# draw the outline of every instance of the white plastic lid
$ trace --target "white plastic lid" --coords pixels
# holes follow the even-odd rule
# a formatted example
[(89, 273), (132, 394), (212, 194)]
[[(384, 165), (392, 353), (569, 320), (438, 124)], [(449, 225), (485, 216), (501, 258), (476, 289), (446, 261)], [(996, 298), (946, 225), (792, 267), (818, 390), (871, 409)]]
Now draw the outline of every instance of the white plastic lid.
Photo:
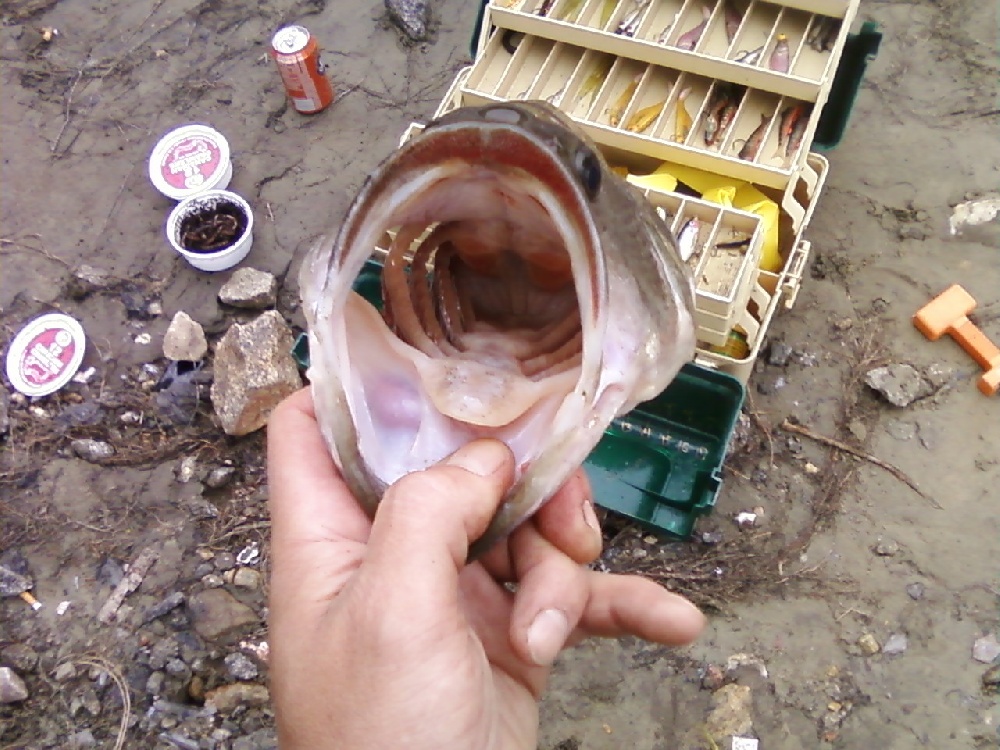
[(149, 160), (149, 177), (156, 188), (166, 196), (178, 201), (203, 191), (216, 188), (225, 177), (230, 167), (230, 149), (227, 139), (219, 132), (205, 125), (189, 124), (170, 131), (154, 147)]
[(6, 361), (6, 372), (9, 380), (16, 390), (27, 396), (36, 397), (51, 394), (66, 385), (76, 373), (82, 361), (86, 344), (86, 338), (82, 326), (70, 316), (58, 313), (51, 313), (40, 316), (28, 323), (13, 340), (8, 351)]

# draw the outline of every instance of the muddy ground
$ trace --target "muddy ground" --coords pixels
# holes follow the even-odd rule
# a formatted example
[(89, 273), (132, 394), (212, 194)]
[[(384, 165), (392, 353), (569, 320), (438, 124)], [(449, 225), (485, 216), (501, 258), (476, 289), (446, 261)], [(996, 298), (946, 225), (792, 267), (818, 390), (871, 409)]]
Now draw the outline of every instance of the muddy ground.
[[(295, 271), (306, 248), (339, 217), (370, 168), (393, 147), (409, 122), (428, 118), (468, 55), (473, 4), (438, 0), (431, 41), (407, 45), (384, 19), (382, 3), (153, 1), (26, 0), (2, 5), (0, 322), (4, 348), (23, 322), (46, 310), (63, 310), (83, 321), (94, 378), (34, 403), (11, 402), (9, 434), (0, 448), (0, 553), (7, 564), (26, 563), (44, 608), (35, 614), (19, 598), (0, 599), (0, 661), (22, 675), (31, 697), (0, 709), (0, 748), (113, 747), (124, 716), (124, 747), (273, 748), (264, 659), (267, 531), (261, 435), (226, 439), (205, 403), (189, 428), (162, 424), (149, 391), (165, 364), (159, 344), (171, 316), (182, 309), (204, 325), (213, 343), (239, 315), (215, 300), (226, 274), (199, 274), (168, 250), (160, 231), (171, 203), (149, 185), (145, 159), (159, 135), (177, 124), (203, 120), (227, 134), (234, 151), (233, 188), (253, 203), (259, 226), (248, 264), (280, 277), (279, 311), (300, 326)], [(981, 302), (974, 316), (990, 337), (1000, 341), (1000, 235), (995, 224), (952, 239), (946, 229), (952, 205), (1000, 186), (997, 10), (974, 0), (862, 1), (860, 17), (880, 23), (886, 39), (860, 93), (809, 231), (814, 253), (796, 307), (775, 320), (770, 336), (792, 350), (772, 347), (751, 380), (744, 424), (715, 514), (701, 521), (692, 544), (656, 544), (610, 518), (606, 566), (644, 570), (710, 608), (712, 625), (696, 645), (679, 651), (613, 641), (583, 644), (560, 661), (542, 710), (542, 749), (728, 748), (731, 735), (760, 738), (760, 748), (996, 748), (1000, 707), (981, 681), (988, 665), (972, 658), (973, 642), (1000, 629), (1000, 402), (975, 390), (976, 364), (950, 341), (928, 342), (911, 326), (912, 313), (951, 282), (961, 283)], [(324, 114), (306, 118), (289, 111), (265, 43), (279, 24), (304, 21), (324, 44), (341, 99)], [(935, 392), (904, 408), (890, 406), (863, 383), (864, 372), (886, 362), (942, 371)], [(150, 546), (159, 558), (113, 625), (95, 618), (127, 564)], [(918, 485), (921, 494), (873, 463), (780, 427), (787, 418), (894, 466)], [(66, 281), (81, 262), (107, 270), (112, 280), (81, 300), (70, 299)], [(118, 452), (96, 464), (71, 456), (72, 438), (110, 440)], [(205, 693), (230, 684), (217, 712), (205, 711)], [(740, 531), (732, 517), (756, 507), (757, 527)], [(233, 559), (256, 541), (259, 559)], [(48, 43), (39, 32), (59, 29)]]

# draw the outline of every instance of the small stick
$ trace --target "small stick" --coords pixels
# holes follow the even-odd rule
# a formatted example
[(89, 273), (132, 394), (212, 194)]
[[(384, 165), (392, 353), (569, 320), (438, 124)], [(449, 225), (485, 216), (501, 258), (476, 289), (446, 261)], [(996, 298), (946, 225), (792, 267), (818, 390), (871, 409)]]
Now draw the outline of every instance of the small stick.
[(780, 425), (782, 429), (802, 435), (815, 441), (834, 448), (869, 462), (883, 469), (888, 472), (938, 509), (944, 509), (939, 503), (920, 489), (917, 484), (900, 469), (872, 455), (854, 448), (838, 440), (815, 433), (803, 426), (792, 423), (786, 419)]
[(98, 620), (106, 625), (114, 619), (119, 608), (128, 594), (138, 588), (146, 574), (158, 558), (158, 553), (155, 548), (150, 547), (143, 550), (131, 565), (128, 573), (119, 583), (101, 609), (98, 614)]

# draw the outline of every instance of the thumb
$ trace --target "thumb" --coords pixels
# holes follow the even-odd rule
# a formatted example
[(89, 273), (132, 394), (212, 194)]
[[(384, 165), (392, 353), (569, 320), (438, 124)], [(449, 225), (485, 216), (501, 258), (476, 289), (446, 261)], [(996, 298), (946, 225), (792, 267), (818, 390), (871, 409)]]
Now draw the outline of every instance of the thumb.
[(469, 545), (484, 532), (513, 481), (514, 457), (505, 444), (496, 440), (481, 439), (469, 443), (437, 465), (425, 470), (408, 474), (389, 487), (380, 503), (373, 523), (362, 573), (365, 578), (374, 577), (380, 596), (390, 596), (394, 593), (406, 599), (441, 602), (457, 598), (458, 576), (466, 561)]

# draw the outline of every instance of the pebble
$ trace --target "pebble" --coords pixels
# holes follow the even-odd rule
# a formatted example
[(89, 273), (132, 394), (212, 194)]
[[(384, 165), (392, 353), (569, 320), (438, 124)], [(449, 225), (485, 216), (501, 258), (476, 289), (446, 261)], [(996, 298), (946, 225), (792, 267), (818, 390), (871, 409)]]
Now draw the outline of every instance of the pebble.
[(872, 656), (879, 653), (881, 646), (872, 634), (866, 633), (859, 638), (857, 643), (864, 655), (868, 656)]
[(187, 677), (189, 675), (190, 671), (189, 667), (178, 657), (167, 662), (166, 667), (166, 672), (171, 675), (176, 676), (183, 676)]
[(270, 309), (246, 325), (235, 324), (226, 332), (215, 351), (214, 378), (210, 393), (214, 410), (224, 431), (229, 435), (240, 436), (254, 432), (266, 424), (271, 412), (283, 399), (299, 389), (302, 381), (296, 363), (291, 354), (294, 342), (291, 331), (280, 314)]
[(191, 499), (184, 503), (184, 507), (195, 519), (206, 519), (217, 518), (219, 515), (219, 510), (217, 506), (203, 497), (199, 496)]
[(117, 586), (124, 576), (124, 571), (121, 564), (113, 558), (107, 556), (101, 564), (97, 572), (97, 580), (101, 583), (108, 586), (113, 587)]
[(0, 704), (8, 704), (20, 702), (26, 700), (29, 695), (27, 688), (22, 678), (12, 669), (8, 667), (0, 667)]
[(928, 383), (936, 390), (940, 389), (949, 383), (955, 377), (955, 369), (949, 366), (936, 363), (928, 366), (924, 371), (924, 376)]
[(128, 317), (132, 319), (143, 320), (147, 320), (151, 317), (148, 308), (148, 301), (140, 290), (133, 287), (123, 290), (120, 294), (120, 299), (126, 311)]
[(874, 549), (875, 553), (880, 556), (893, 556), (899, 552), (899, 544), (890, 539), (880, 539)]
[(213, 573), (209, 573), (201, 578), (202, 583), (208, 588), (213, 589), (221, 588), (225, 584), (225, 580), (221, 577)]
[(88, 729), (74, 733), (68, 738), (69, 742), (69, 747), (75, 749), (89, 748), (97, 746), (97, 742), (92, 732)]
[(179, 652), (179, 644), (174, 638), (163, 638), (154, 644), (149, 653), (149, 665), (152, 669), (157, 670), (163, 669), (167, 663), (169, 661), (177, 656)]
[(992, 633), (976, 640), (973, 645), (972, 651), (972, 655), (974, 659), (980, 662), (990, 664), (1000, 656), (1000, 644), (996, 635)]
[(995, 691), (1000, 690), (1000, 665), (996, 665), (986, 670), (981, 679), (982, 683), (984, 689), (993, 690)]
[(713, 545), (721, 543), (724, 537), (722, 531), (707, 531), (701, 533), (701, 540), (704, 544)]
[(855, 418), (849, 421), (848, 428), (849, 432), (860, 442), (864, 443), (868, 435), (868, 429), (860, 419)]
[(905, 408), (918, 399), (929, 395), (932, 391), (930, 386), (919, 371), (909, 364), (894, 364), (875, 368), (866, 372), (865, 381), (869, 387), (883, 395), (888, 402), (898, 407)]
[(913, 224), (906, 224), (900, 226), (897, 232), (898, 238), (902, 240), (914, 240), (921, 241), (926, 239), (929, 235), (928, 231), (924, 226)]
[(177, 478), (179, 482), (184, 483), (191, 482), (198, 475), (198, 465), (195, 456), (187, 456), (180, 461), (177, 471)]
[(750, 712), (752, 704), (751, 690), (748, 686), (729, 684), (719, 688), (711, 697), (712, 708), (705, 721), (705, 731), (717, 742), (723, 742), (728, 737), (749, 733), (754, 726)]
[(277, 295), (277, 280), (273, 274), (248, 267), (237, 269), (230, 278), (222, 287), (219, 292), (219, 301), (224, 304), (245, 309), (262, 310), (275, 306)]
[(418, 42), (426, 40), (428, 32), (429, 9), (427, 0), (384, 0), (389, 19), (406, 34), (411, 41)]
[(0, 596), (6, 597), (19, 595), (23, 592), (31, 589), (33, 585), (31, 577), (18, 572), (4, 565), (0, 565)]
[(196, 634), (207, 640), (220, 639), (249, 626), (259, 624), (259, 619), (252, 609), (238, 601), (228, 592), (220, 588), (212, 588), (195, 594), (188, 599), (188, 609)]
[(205, 692), (204, 685), (204, 681), (202, 677), (194, 675), (188, 684), (187, 689), (188, 696), (194, 701), (199, 703), (204, 701)]
[(896, 655), (901, 654), (907, 650), (908, 646), (908, 640), (906, 635), (902, 633), (895, 633), (890, 635), (882, 649), (882, 653), (889, 655)]
[(785, 376), (766, 373), (757, 378), (756, 385), (757, 391), (763, 395), (772, 395), (784, 387), (787, 383)]
[(228, 654), (224, 661), (229, 673), (234, 679), (241, 680), (251, 680), (257, 677), (259, 671), (257, 666), (249, 657), (242, 653), (236, 652)]
[(241, 567), (236, 570), (233, 579), (233, 584), (238, 587), (250, 589), (257, 589), (261, 581), (261, 573), (253, 569), (245, 567)]
[(216, 568), (221, 571), (226, 571), (235, 567), (236, 563), (234, 554), (229, 552), (221, 552), (215, 556), (214, 560)]
[(115, 448), (108, 442), (90, 439), (77, 439), (72, 441), (70, 446), (73, 453), (81, 459), (91, 462), (95, 462), (109, 458), (115, 454)]
[(166, 358), (171, 360), (197, 362), (204, 358), (208, 351), (208, 345), (204, 331), (200, 324), (183, 311), (178, 311), (174, 316), (164, 336), (163, 343), (163, 351)]
[(4, 648), (0, 653), (0, 662), (20, 672), (30, 672), (34, 670), (38, 662), (38, 653), (26, 643), (15, 643)]
[(236, 739), (232, 746), (232, 750), (278, 750), (278, 745), (274, 730), (265, 728), (255, 731), (248, 735)]
[(915, 600), (919, 600), (923, 598), (925, 592), (925, 588), (923, 584), (918, 582), (907, 584), (906, 592), (911, 599)]
[(172, 593), (156, 604), (150, 607), (144, 614), (141, 624), (146, 624), (168, 613), (183, 604), (185, 600), (185, 595), (180, 591)]
[(269, 704), (269, 691), (264, 685), (244, 682), (227, 684), (206, 693), (205, 698), (205, 706), (215, 709), (221, 713), (226, 714), (232, 713), (235, 709), (241, 706), (261, 706)]
[(705, 669), (704, 673), (701, 680), (701, 684), (702, 688), (711, 691), (716, 691), (724, 684), (726, 679), (724, 671), (720, 666), (713, 664), (708, 664)]
[(71, 662), (63, 662), (56, 667), (53, 674), (53, 679), (58, 682), (65, 682), (73, 679), (76, 677), (77, 671), (75, 665)]
[(214, 468), (210, 471), (204, 483), (212, 489), (218, 489), (223, 487), (230, 483), (236, 474), (236, 468), (228, 466)]
[(792, 356), (793, 351), (791, 347), (782, 341), (776, 340), (771, 342), (768, 352), (767, 360), (768, 364), (778, 367), (783, 367), (787, 366)]
[(154, 671), (149, 677), (146, 682), (145, 689), (147, 693), (154, 696), (159, 695), (162, 691), (166, 676), (164, 672), (158, 671)]
[(94, 689), (89, 685), (84, 685), (74, 694), (70, 700), (70, 715), (76, 717), (82, 710), (93, 717), (99, 716), (101, 712), (101, 703)]

